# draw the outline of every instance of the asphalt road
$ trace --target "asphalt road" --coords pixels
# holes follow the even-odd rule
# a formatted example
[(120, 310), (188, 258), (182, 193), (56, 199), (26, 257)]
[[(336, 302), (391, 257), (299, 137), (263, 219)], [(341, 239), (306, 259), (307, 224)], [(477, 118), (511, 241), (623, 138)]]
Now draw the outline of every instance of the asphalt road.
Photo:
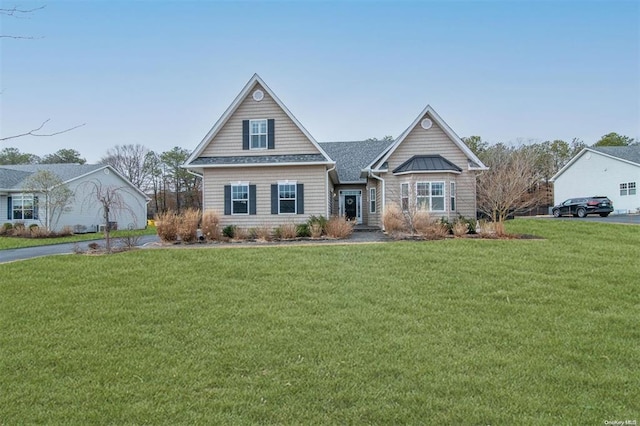
[[(85, 241), (77, 243), (72, 243), (56, 244), (43, 246), (22, 248), (14, 249), (0, 250), (0, 263), (3, 263), (40, 257), (45, 256), (69, 254), (73, 253), (76, 248), (83, 251), (87, 250), (89, 244), (96, 243), (104, 247), (105, 243), (104, 239), (98, 240)], [(138, 241), (139, 246), (149, 243), (159, 241), (157, 235), (143, 235)]]

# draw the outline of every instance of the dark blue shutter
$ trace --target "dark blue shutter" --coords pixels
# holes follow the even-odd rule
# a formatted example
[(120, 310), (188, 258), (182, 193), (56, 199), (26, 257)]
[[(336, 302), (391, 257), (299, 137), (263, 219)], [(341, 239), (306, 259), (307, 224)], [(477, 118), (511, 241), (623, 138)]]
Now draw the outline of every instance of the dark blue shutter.
[(279, 199), (278, 195), (278, 185), (276, 184), (272, 184), (271, 187), (271, 214), (278, 214), (278, 203)]
[(34, 196), (34, 204), (33, 219), (39, 219), (38, 214), (39, 211), (38, 198), (37, 196)]
[(304, 214), (304, 184), (297, 184), (296, 192), (297, 214)]
[(7, 218), (8, 220), (12, 220), (12, 197), (10, 196), (8, 197), (7, 198)]
[(273, 119), (268, 119), (268, 127), (267, 125), (268, 131), (268, 149), (275, 149), (275, 129), (274, 131), (275, 124), (275, 120)]
[(256, 215), (256, 185), (249, 185), (249, 214), (252, 215)]
[(231, 213), (231, 186), (229, 185), (225, 185), (224, 188), (224, 215), (230, 215)]
[(250, 149), (249, 142), (249, 120), (243, 120), (242, 126), (243, 132), (243, 150), (248, 150)]

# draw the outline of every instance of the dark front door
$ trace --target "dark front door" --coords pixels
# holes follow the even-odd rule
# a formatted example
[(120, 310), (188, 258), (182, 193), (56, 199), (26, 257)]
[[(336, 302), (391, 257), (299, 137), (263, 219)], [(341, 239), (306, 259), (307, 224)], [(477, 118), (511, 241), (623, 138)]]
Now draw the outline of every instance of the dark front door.
[(356, 219), (357, 215), (357, 195), (345, 195), (344, 199), (345, 205), (344, 209), (347, 220), (352, 220)]

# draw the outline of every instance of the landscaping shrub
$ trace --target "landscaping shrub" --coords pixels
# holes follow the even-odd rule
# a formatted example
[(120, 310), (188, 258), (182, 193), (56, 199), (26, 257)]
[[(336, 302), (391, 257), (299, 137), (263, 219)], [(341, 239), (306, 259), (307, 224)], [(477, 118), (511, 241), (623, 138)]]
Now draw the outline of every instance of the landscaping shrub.
[(156, 224), (156, 230), (158, 235), (163, 242), (173, 242), (177, 241), (178, 231), (178, 219), (176, 215), (170, 211), (165, 212), (157, 214), (155, 218)]
[(12, 223), (4, 223), (0, 229), (0, 236), (8, 236), (12, 234), (13, 227)]
[(254, 238), (259, 241), (270, 241), (272, 238), (272, 232), (271, 228), (267, 225), (263, 225), (253, 229)]
[(235, 235), (237, 227), (234, 225), (228, 225), (224, 227), (222, 231), (223, 236), (229, 239), (233, 239)]
[(296, 224), (292, 223), (287, 223), (278, 227), (279, 232), (278, 233), (280, 239), (292, 239), (296, 238), (297, 234), (297, 228)]
[(207, 241), (215, 241), (219, 240), (221, 235), (220, 224), (220, 216), (218, 212), (212, 210), (208, 210), (204, 212), (202, 217), (201, 230), (203, 235)]
[(401, 209), (398, 205), (394, 203), (389, 203), (385, 208), (382, 220), (385, 231), (391, 234), (406, 231), (404, 215)]
[(307, 224), (311, 227), (315, 224), (319, 225), (324, 231), (324, 229), (327, 223), (327, 218), (321, 215), (319, 216), (311, 215), (307, 221)]
[(46, 228), (42, 227), (35, 226), (31, 225), (30, 228), (31, 237), (36, 238), (43, 238), (54, 237), (58, 235), (49, 231)]
[(22, 222), (15, 222), (13, 228), (12, 236), (17, 237), (23, 237), (21, 238), (30, 237), (31, 235), (30, 230), (26, 228), (25, 224)]
[(356, 222), (351, 221), (347, 221), (345, 217), (333, 216), (327, 223), (325, 228), (327, 236), (331, 238), (338, 238), (340, 239), (345, 238), (351, 235)]
[(235, 227), (233, 239), (238, 240), (245, 240), (249, 239), (250, 235), (250, 233), (248, 229), (247, 228)]
[(310, 226), (306, 223), (301, 224), (297, 225), (297, 236), (303, 238), (305, 238), (310, 237), (311, 233), (310, 230)]
[(452, 229), (453, 235), (457, 237), (463, 236), (469, 232), (469, 226), (467, 222), (462, 220), (458, 220), (453, 224)]
[(62, 228), (61, 231), (57, 232), (56, 235), (59, 236), (69, 236), (73, 235), (73, 227), (67, 225)]
[(324, 232), (324, 228), (322, 224), (315, 222), (317, 223), (312, 223), (310, 226), (310, 234), (311, 238), (320, 238)]
[[(422, 235), (424, 235), (430, 232), (431, 228), (437, 221), (430, 216), (427, 210), (416, 210), (415, 212), (407, 214), (411, 215), (412, 233), (416, 233)], [(445, 228), (446, 228), (446, 224), (442, 224)]]
[(183, 243), (194, 243), (197, 239), (197, 234), (198, 224), (200, 220), (200, 211), (196, 209), (187, 209), (181, 213), (178, 217), (177, 232), (178, 236)]

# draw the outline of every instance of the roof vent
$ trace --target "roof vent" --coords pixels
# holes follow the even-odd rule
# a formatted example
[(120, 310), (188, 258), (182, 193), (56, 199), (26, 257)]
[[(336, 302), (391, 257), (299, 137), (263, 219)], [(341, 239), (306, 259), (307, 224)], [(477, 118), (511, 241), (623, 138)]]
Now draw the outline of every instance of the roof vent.
[(428, 119), (423, 119), (421, 122), (421, 127), (426, 130), (430, 129), (432, 126), (432, 122), (431, 120), (427, 118)]
[(264, 99), (264, 94), (262, 90), (258, 89), (253, 92), (253, 99), (258, 102)]

